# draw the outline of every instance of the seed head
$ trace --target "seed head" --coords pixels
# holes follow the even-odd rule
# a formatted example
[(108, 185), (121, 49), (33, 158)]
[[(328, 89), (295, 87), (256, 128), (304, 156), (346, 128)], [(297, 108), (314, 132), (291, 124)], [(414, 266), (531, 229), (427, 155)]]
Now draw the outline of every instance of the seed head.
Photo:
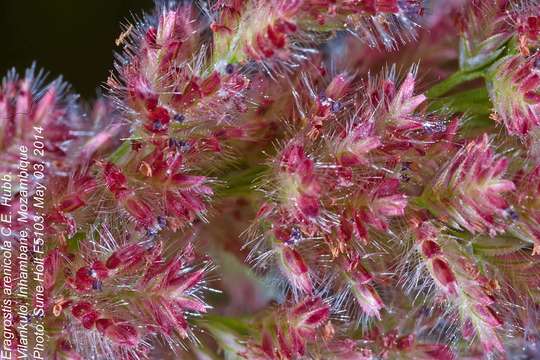
[(536, 67), (539, 57), (535, 56), (525, 59), (520, 56), (516, 55), (505, 57), (493, 66), (493, 80), (490, 82), (489, 93), (495, 107), (496, 114), (495, 119), (504, 124), (509, 134), (514, 135), (524, 136), (540, 125), (540, 68)]
[(426, 190), (426, 195), (434, 204), (434, 212), (442, 218), (447, 217), (457, 225), (473, 233), (486, 233), (493, 236), (504, 231), (506, 227), (504, 219), (509, 205), (503, 194), (515, 190), (515, 186), (512, 181), (503, 178), (509, 163), (508, 159), (497, 154), (491, 149), (488, 136), (484, 134), (482, 138), (471, 142), (461, 149), (444, 167), (435, 180), (432, 188)]

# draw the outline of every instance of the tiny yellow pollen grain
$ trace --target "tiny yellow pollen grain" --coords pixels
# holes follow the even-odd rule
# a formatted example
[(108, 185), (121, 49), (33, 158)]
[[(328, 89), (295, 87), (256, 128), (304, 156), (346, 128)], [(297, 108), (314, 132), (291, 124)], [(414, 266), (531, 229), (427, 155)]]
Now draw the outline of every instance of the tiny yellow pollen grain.
[(540, 246), (539, 244), (535, 244), (533, 247), (533, 251), (532, 254), (533, 256), (538, 255), (540, 255)]
[(523, 35), (519, 37), (519, 48), (521, 55), (525, 56), (526, 57), (530, 55), (530, 51), (527, 43), (527, 39), (525, 35)]
[(144, 161), (143, 161), (140, 166), (139, 169), (140, 172), (147, 177), (151, 177), (152, 175), (152, 170), (149, 164)]
[(129, 35), (133, 29), (133, 25), (131, 23), (126, 30), (120, 34), (116, 40), (115, 41), (116, 46), (119, 46), (124, 43), (125, 40)]
[(329, 340), (333, 338), (335, 334), (335, 330), (331, 322), (330, 321), (325, 325), (324, 330), (324, 335), (325, 339)]
[(65, 237), (65, 233), (63, 232), (61, 232), (58, 239), (60, 244), (65, 245), (67, 244), (67, 241)]
[(333, 258), (337, 258), (339, 254), (339, 249), (336, 247), (332, 246), (330, 247), (331, 253)]
[(61, 312), (62, 314), (63, 305), (65, 302), (64, 298), (62, 297), (54, 304), (53, 311), (53, 315), (56, 317), (60, 316)]

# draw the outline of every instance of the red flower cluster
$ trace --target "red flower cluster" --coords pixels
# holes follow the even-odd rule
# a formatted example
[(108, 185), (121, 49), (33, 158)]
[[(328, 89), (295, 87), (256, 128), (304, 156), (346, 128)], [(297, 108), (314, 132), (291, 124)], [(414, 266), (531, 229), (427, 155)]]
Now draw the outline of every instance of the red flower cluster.
[[(184, 1), (157, 2), (156, 12), (125, 28), (116, 45), (123, 47), (109, 82), (108, 100), (98, 100), (88, 112), (59, 80), (43, 87), (43, 76), (29, 70), (23, 79), (10, 72), (0, 87), (0, 172), (3, 179), (27, 166), (34, 172), (17, 187), (0, 189), (0, 216), (31, 218), (40, 235), (30, 250), (24, 221), (18, 221), (1, 245), (13, 252), (11, 279), (22, 279), (27, 263), (44, 264), (43, 281), (29, 279), (29, 287), (43, 286), (45, 297), (33, 293), (28, 305), (44, 308), (44, 317), (16, 315), (2, 330), (13, 333), (12, 350), (24, 339), (17, 325), (48, 329), (47, 359), (96, 359), (227, 358), (281, 360), (306, 359), (385, 359), (532, 358), (538, 355), (538, 303), (540, 235), (540, 132), (539, 7), (535, 1), (435, 1), (427, 12), (422, 1), (360, 0), (219, 0), (191, 5)], [(14, 295), (24, 287), (3, 278), (2, 302), (14, 307), (24, 303)], [(26, 199), (46, 192), (42, 205), (27, 208)], [(40, 149), (19, 163), (24, 148)], [(381, 59), (398, 64), (380, 70)], [(409, 62), (419, 58), (423, 68)]]

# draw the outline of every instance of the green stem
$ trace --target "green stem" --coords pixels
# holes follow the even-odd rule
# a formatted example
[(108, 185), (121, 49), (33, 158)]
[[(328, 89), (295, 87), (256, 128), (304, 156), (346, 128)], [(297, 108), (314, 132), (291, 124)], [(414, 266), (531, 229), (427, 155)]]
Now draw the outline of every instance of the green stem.
[(218, 195), (225, 196), (234, 196), (246, 194), (252, 192), (257, 180), (264, 172), (268, 170), (268, 167), (263, 165), (256, 165), (258, 166), (253, 166), (230, 173), (226, 174), (226, 176), (219, 179), (225, 182), (227, 188), (220, 189), (216, 192)]
[(123, 157), (130, 151), (131, 147), (131, 142), (128, 140), (124, 140), (120, 146), (109, 156), (108, 161), (118, 165)]
[(426, 93), (427, 97), (431, 99), (440, 97), (448, 92), (457, 86), (463, 83), (477, 79), (485, 76), (484, 70), (468, 71), (464, 71), (460, 70), (450, 76), (446, 79), (435, 85), (430, 89)]

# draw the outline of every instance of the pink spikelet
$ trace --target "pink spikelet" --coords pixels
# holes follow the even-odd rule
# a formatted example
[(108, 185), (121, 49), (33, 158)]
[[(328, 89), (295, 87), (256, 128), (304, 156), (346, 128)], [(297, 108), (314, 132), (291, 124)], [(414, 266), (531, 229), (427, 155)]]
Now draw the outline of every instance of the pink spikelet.
[(515, 232), (517, 236), (533, 244), (533, 254), (537, 254), (540, 250), (540, 215), (538, 202), (540, 187), (540, 167), (537, 166), (528, 173), (521, 173), (517, 174), (515, 181), (518, 188), (517, 197), (515, 201), (516, 212), (513, 210), (509, 212), (509, 215), (514, 222), (509, 231)]
[(492, 236), (502, 232), (507, 228), (505, 218), (509, 205), (503, 194), (515, 190), (515, 186), (512, 181), (503, 178), (508, 167), (509, 160), (496, 154), (491, 147), (488, 136), (484, 135), (483, 137), (468, 144), (455, 155), (444, 167), (435, 180), (431, 188), (427, 189), (425, 196), (435, 203), (433, 211), (437, 216), (452, 221), (457, 225), (473, 233), (486, 233)]
[(361, 190), (357, 193), (352, 195), (349, 212), (351, 217), (345, 217), (341, 223), (348, 221), (354, 228), (356, 237), (365, 242), (368, 240), (368, 228), (370, 227), (383, 232), (388, 230), (389, 220), (393, 217), (403, 216), (407, 203), (407, 199), (406, 195), (399, 193), (399, 181), (396, 179), (385, 179), (375, 184), (368, 184), (370, 188), (368, 193)]
[(346, 262), (346, 276), (350, 284), (353, 295), (365, 314), (369, 317), (373, 316), (379, 319), (381, 318), (380, 311), (384, 308), (384, 304), (378, 292), (373, 286), (374, 281), (373, 276), (360, 262), (357, 258)]
[(520, 56), (510, 56), (500, 60), (494, 67), (495, 68), (490, 88), (490, 95), (495, 105), (495, 119), (504, 124), (509, 134), (525, 136), (531, 131), (540, 126), (540, 72), (538, 65), (540, 61), (538, 56), (531, 56), (527, 59), (524, 59)]

